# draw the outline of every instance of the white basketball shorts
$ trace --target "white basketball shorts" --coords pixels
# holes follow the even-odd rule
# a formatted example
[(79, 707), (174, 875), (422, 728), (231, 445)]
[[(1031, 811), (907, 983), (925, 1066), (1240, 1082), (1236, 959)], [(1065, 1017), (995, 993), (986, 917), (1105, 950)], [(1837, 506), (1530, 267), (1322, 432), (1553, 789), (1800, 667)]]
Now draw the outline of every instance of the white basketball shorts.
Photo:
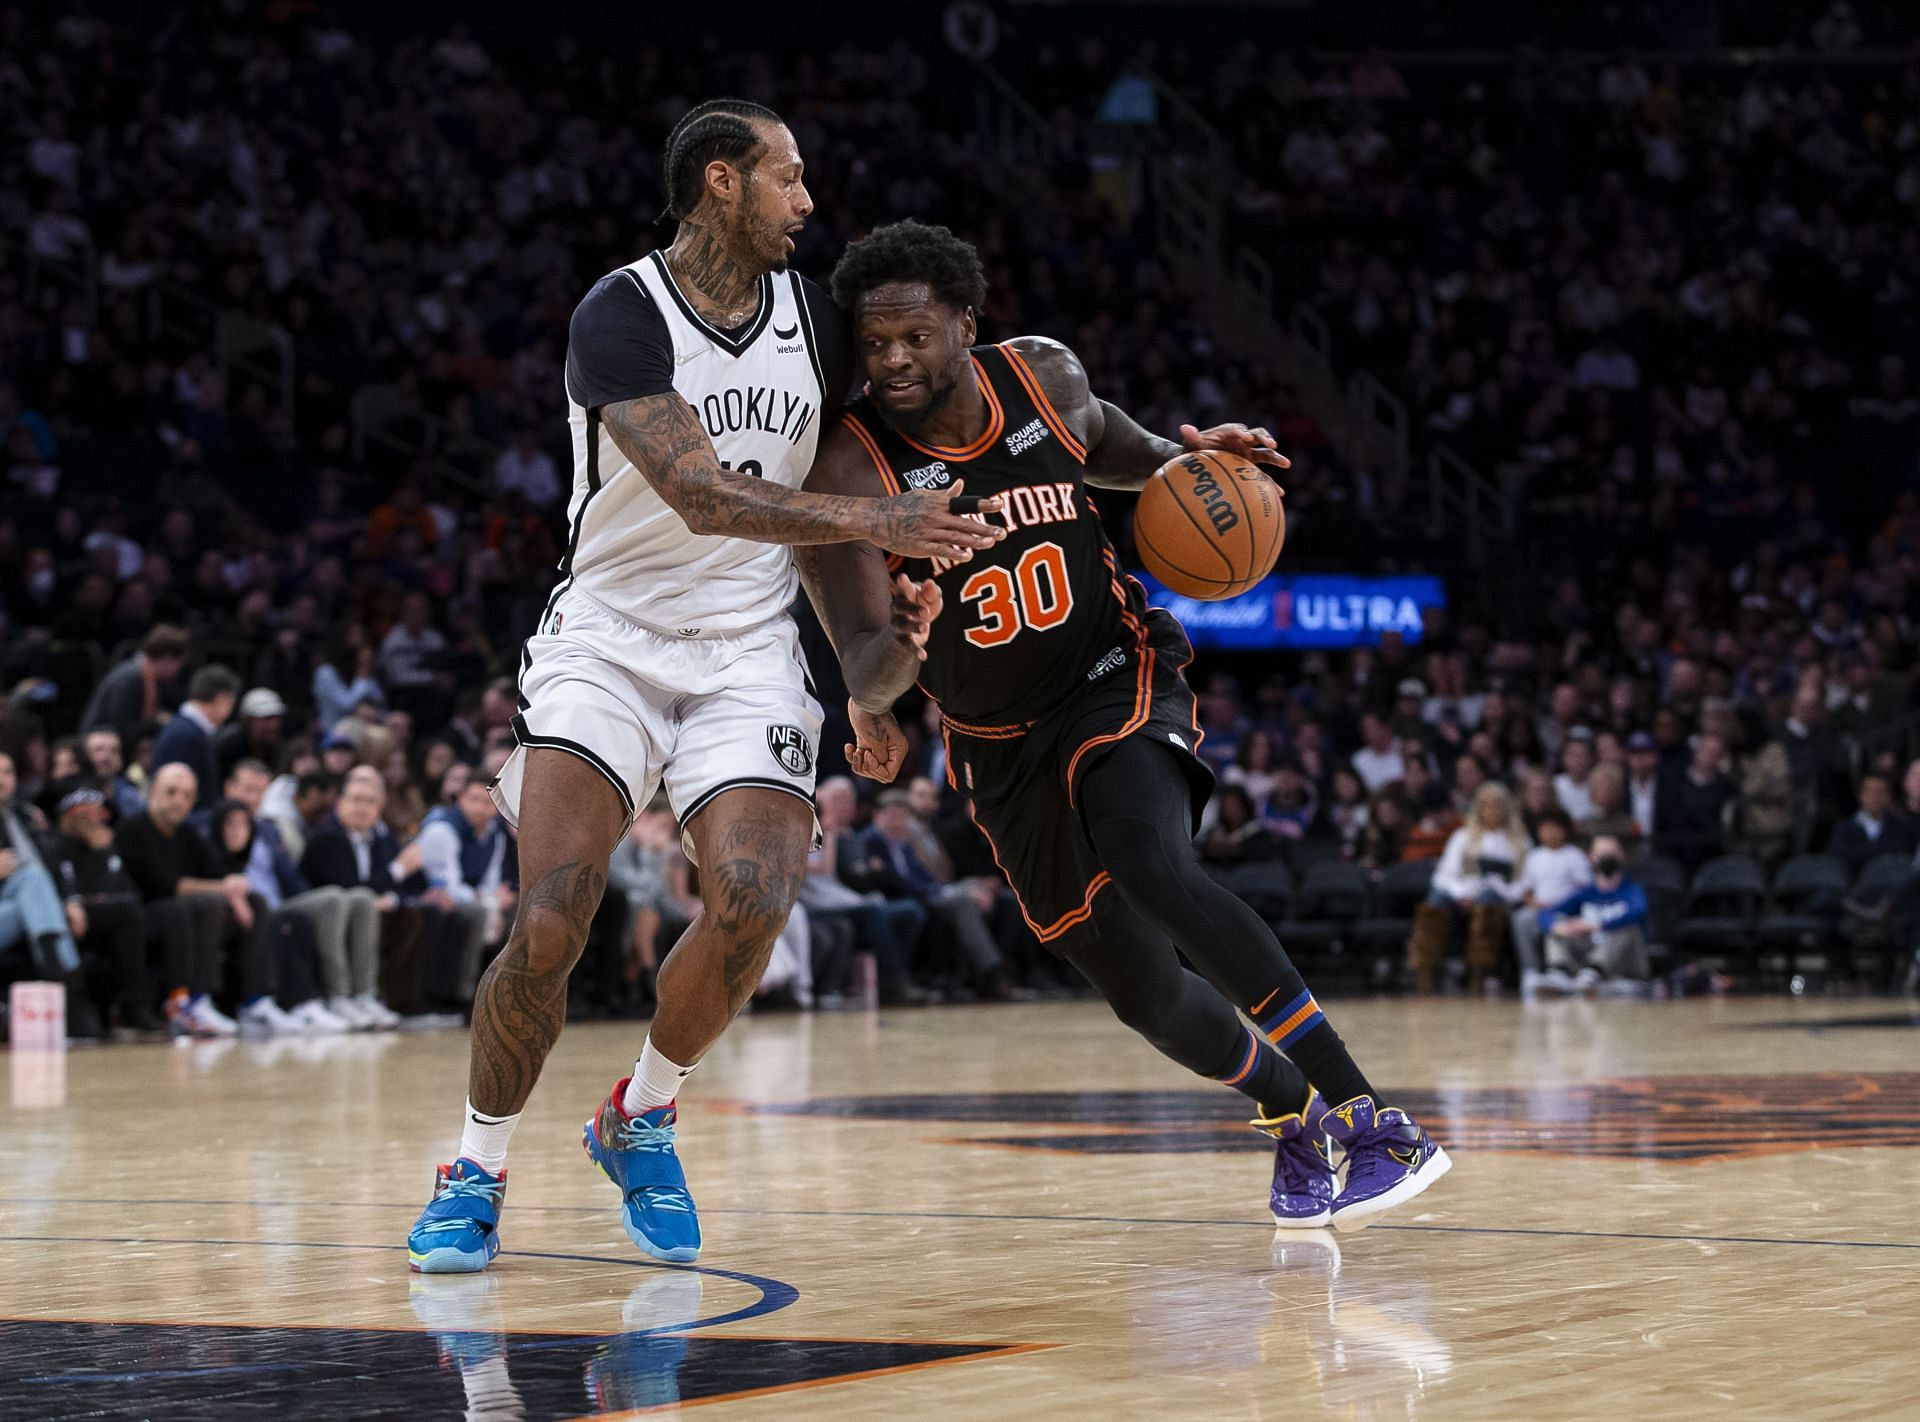
[(617, 789), (629, 819), (648, 804), (662, 783), (682, 829), (715, 797), (732, 788), (755, 787), (790, 793), (811, 805), (823, 712), (811, 689), (795, 624), (785, 616), (737, 635), (702, 639), (671, 636), (631, 622), (575, 587), (562, 593), (527, 646), (519, 688), (521, 708), (513, 723), (518, 745), (492, 787), (493, 798), (508, 823), (517, 827), (527, 747), (549, 747), (573, 753), (598, 768)]

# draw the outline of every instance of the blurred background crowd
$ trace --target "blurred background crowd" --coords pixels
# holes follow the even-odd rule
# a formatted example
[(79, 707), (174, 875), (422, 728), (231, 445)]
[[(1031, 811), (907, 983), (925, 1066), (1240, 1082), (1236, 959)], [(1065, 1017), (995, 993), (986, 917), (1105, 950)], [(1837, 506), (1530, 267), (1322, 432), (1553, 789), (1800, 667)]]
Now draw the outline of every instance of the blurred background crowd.
[[(0, 9), (0, 839), (0, 974), (68, 976), (116, 1025), (204, 1032), (338, 1030), (459, 1008), (513, 910), (513, 850), (482, 789), (511, 744), (512, 670), (554, 575), (570, 479), (559, 372), (571, 307), (596, 277), (661, 242), (658, 146), (669, 123), (699, 97), (738, 92), (779, 109), (798, 137), (817, 205), (794, 265), (822, 277), (848, 237), (899, 215), (947, 223), (981, 246), (992, 279), (985, 334), (1052, 334), (1080, 351), (1098, 391), (1155, 429), (1234, 418), (1268, 426), (1290, 455), (1288, 566), (1437, 571), (1448, 597), (1418, 631), (1300, 655), (1206, 653), (1192, 670), (1220, 786), (1199, 842), (1303, 952), (1370, 984), (1555, 989), (1763, 971), (1763, 943), (1813, 951), (1831, 983), (1899, 984), (1910, 961), (1920, 809), (1916, 613), (1920, 611), (1920, 73), (1914, 21), (1895, 4), (1697, 3), (1543, 20), (1531, 6), (1386, 6), (1364, 35), (1336, 10), (1136, 6), (840, 6), (793, 52), (771, 6), (742, 5), (732, 39), (636, 37), (613, 50), (526, 20), (443, 24), (196, 0), (173, 6)], [(836, 776), (841, 725), (823, 736), (822, 851), (767, 990), (790, 1002), (1069, 992), (1065, 971), (1031, 940), (913, 707), (910, 776), (884, 795)], [(693, 904), (675, 825), (658, 805), (637, 821), (576, 989), (581, 1010), (644, 1010), (649, 972)], [(1178, 194), (1221, 197), (1197, 262)], [(1265, 272), (1255, 313), (1219, 273)], [(830, 714), (838, 680), (817, 634), (809, 642)], [(1126, 556), (1127, 501), (1101, 501)]]

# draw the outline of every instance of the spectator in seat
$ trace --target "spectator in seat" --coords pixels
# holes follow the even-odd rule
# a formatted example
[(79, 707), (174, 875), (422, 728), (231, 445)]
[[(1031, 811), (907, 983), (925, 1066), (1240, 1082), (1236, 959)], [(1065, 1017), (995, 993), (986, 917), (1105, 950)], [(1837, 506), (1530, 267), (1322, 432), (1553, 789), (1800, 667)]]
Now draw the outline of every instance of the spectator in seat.
[(57, 835), (53, 848), (60, 888), (80, 948), (93, 1002), (108, 1009), (120, 1029), (136, 1032), (163, 1032), (167, 1023), (155, 1012), (147, 968), (147, 923), (139, 892), (113, 848), (114, 835), (107, 795), (94, 780), (83, 777), (61, 785), (57, 807)]
[(470, 1001), (478, 977), (483, 949), (489, 944), (498, 944), (511, 924), (518, 886), (517, 858), (507, 829), (484, 782), (472, 781), (463, 789), (457, 807), (437, 806), (428, 815), (416, 841), (429, 887), (427, 899), (452, 913), (462, 928), (457, 985), (459, 1000)]
[(597, 961), (600, 1001), (616, 1012), (650, 999), (659, 962), (692, 920), (677, 916), (668, 878), (669, 861), (683, 858), (677, 828), (663, 798), (637, 816), (609, 862), (609, 885), (624, 897), (627, 913), (613, 962)]
[(1731, 779), (1724, 773), (1725, 747), (1720, 738), (1707, 731), (1694, 736), (1686, 771), (1669, 778), (1661, 787), (1661, 806), (1655, 840), (1656, 848), (1680, 862), (1690, 872), (1725, 850), (1726, 818), (1737, 791)]
[[(270, 1019), (254, 1024), (265, 1028), (267, 1036), (291, 1031), (336, 1035), (350, 1030), (349, 1021), (330, 1012), (320, 998), (319, 958), (309, 917), (282, 911), (286, 888), (279, 880), (271, 855), (254, 858), (259, 845), (255, 819), (246, 806), (234, 798), (217, 801), (206, 818), (204, 830), (190, 824), (205, 837), (220, 873), (247, 877), (256, 910), (263, 917), (275, 971), (274, 1001), (286, 1020)], [(249, 1018), (242, 1016), (242, 1028), (249, 1026)]]
[(450, 680), (440, 666), (447, 647), (446, 637), (431, 623), (431, 604), (425, 592), (409, 592), (402, 605), (402, 620), (391, 629), (381, 643), (379, 660), (383, 679), (395, 706), (403, 706), (426, 723), (439, 724), (447, 718), (439, 705), (451, 688)]
[(1468, 991), (1477, 993), (1498, 965), (1507, 934), (1509, 894), (1531, 842), (1509, 791), (1492, 781), (1478, 792), (1465, 824), (1452, 834), (1436, 868), (1429, 900), (1417, 908), (1409, 944), (1409, 962), (1421, 993), (1436, 992), (1449, 943), (1460, 923), (1467, 925), (1466, 964)]
[(1623, 846), (1611, 836), (1601, 836), (1592, 847), (1593, 882), (1536, 916), (1546, 939), (1546, 968), (1533, 986), (1537, 995), (1553, 995), (1570, 991), (1622, 996), (1644, 996), (1649, 972), (1645, 930), (1649, 907), (1643, 888), (1625, 877)]
[(1643, 730), (1630, 733), (1626, 748), (1628, 771), (1628, 811), (1633, 821), (1635, 837), (1642, 841), (1650, 840), (1655, 836), (1658, 795), (1661, 778), (1661, 754), (1657, 743), (1649, 732)]
[(518, 492), (536, 509), (545, 510), (557, 500), (561, 489), (556, 466), (552, 458), (539, 446), (537, 429), (523, 428), (516, 433), (513, 443), (497, 457), (494, 467), (494, 486), (499, 493)]
[(215, 664), (199, 668), (189, 681), (187, 697), (172, 720), (161, 731), (154, 745), (153, 764), (156, 771), (172, 763), (184, 764), (193, 773), (199, 796), (194, 808), (205, 809), (215, 800), (220, 781), (214, 738), (234, 710), (240, 692), (241, 680), (228, 668)]
[(141, 727), (157, 720), (166, 704), (162, 699), (183, 668), (188, 648), (188, 636), (180, 627), (162, 623), (151, 628), (136, 652), (109, 670), (94, 689), (78, 723), (85, 729), (110, 728), (118, 734), (122, 747), (131, 745)]
[(1216, 812), (1212, 828), (1200, 836), (1199, 853), (1208, 865), (1218, 868), (1273, 859), (1283, 852), (1282, 842), (1267, 823), (1256, 815), (1251, 798), (1243, 787), (1233, 784), (1221, 785), (1215, 796)]
[(57, 881), (44, 861), (34, 837), (33, 824), (45, 824), (38, 811), (15, 800), (18, 783), (13, 757), (0, 752), (0, 954), (22, 948), (33, 978), (65, 984), (69, 990), (69, 1036), (85, 1039), (96, 1038), (101, 1030), (81, 973), (82, 962), (75, 935), (84, 932), (84, 921), (64, 900)]
[(333, 813), (310, 832), (299, 868), (311, 884), (369, 888), (381, 915), (380, 956), (384, 989), (379, 995), (397, 1011), (407, 1013), (424, 1005), (425, 971), (420, 955), (429, 938), (437, 941), (458, 928), (443, 909), (423, 899), (428, 886), (423, 871), (424, 857), (418, 843), (401, 848), (381, 821), (385, 795), (383, 778), (369, 767), (355, 767), (341, 786)]
[(1352, 756), (1350, 762), (1371, 794), (1402, 778), (1404, 772), (1403, 759), (1399, 744), (1390, 725), (1384, 718), (1370, 712), (1362, 718), (1362, 745)]
[(917, 1005), (929, 1001), (931, 996), (912, 982), (908, 969), (928, 916), (925, 908), (914, 898), (890, 898), (865, 882), (865, 856), (854, 826), (858, 798), (852, 781), (844, 776), (823, 779), (816, 792), (816, 804), (822, 830), (822, 845), (810, 853), (800, 898), (817, 921), (831, 914), (843, 915), (854, 927), (856, 950), (874, 955), (880, 1000), (886, 1005)]
[(1405, 857), (1413, 826), (1396, 783), (1375, 793), (1368, 802), (1366, 819), (1358, 840), (1356, 857), (1365, 868), (1377, 870), (1402, 861)]
[(276, 822), (260, 812), (269, 778), (265, 764), (245, 759), (236, 765), (224, 788), (228, 799), (244, 808), (250, 817), (248, 855), (240, 871), (272, 912), (301, 918), (312, 931), (324, 1004), (301, 1004), (292, 1014), (311, 1030), (336, 1030), (314, 1008), (319, 1006), (349, 1029), (392, 1029), (400, 1020), (378, 997), (380, 913), (375, 892), (364, 886), (312, 885), (303, 875)]
[(385, 691), (376, 677), (376, 652), (357, 623), (350, 623), (332, 638), (313, 675), (311, 688), (315, 709), (315, 722), (322, 734), (329, 733), (358, 706), (368, 703), (384, 710), (386, 703)]
[(256, 687), (241, 697), (234, 721), (223, 727), (215, 739), (215, 755), (223, 782), (240, 760), (250, 758), (270, 767), (278, 761), (280, 740), (287, 707), (281, 696), (270, 688)]
[(1634, 821), (1628, 807), (1628, 782), (1626, 772), (1617, 765), (1602, 764), (1594, 766), (1588, 786), (1592, 809), (1590, 814), (1578, 820), (1574, 827), (1575, 839), (1589, 845), (1597, 836), (1610, 835), (1629, 845), (1638, 842)]
[(1525, 829), (1530, 834), (1535, 834), (1542, 817), (1550, 811), (1563, 809), (1557, 798), (1552, 777), (1544, 769), (1529, 769), (1520, 776), (1518, 788), (1518, 805)]
[(1344, 857), (1353, 858), (1358, 856), (1360, 842), (1369, 821), (1369, 807), (1365, 787), (1357, 773), (1349, 767), (1338, 767), (1334, 772), (1325, 812), (1326, 822)]
[(1912, 833), (1920, 840), (1920, 759), (1914, 759), (1906, 765), (1899, 782), (1899, 795), (1893, 812), (1896, 817), (1907, 822)]
[(946, 861), (942, 850), (935, 862), (929, 862), (925, 844), (933, 837), (923, 834), (912, 813), (911, 798), (906, 790), (891, 789), (880, 792), (872, 824), (861, 842), (869, 879), (891, 898), (914, 898), (925, 906), (932, 920), (943, 924), (959, 954), (959, 966), (968, 981), (983, 997), (1006, 998), (1011, 989), (1004, 954), (989, 924), (994, 908), (993, 896), (982, 889), (980, 881), (956, 883), (941, 877)]
[(103, 791), (111, 818), (121, 818), (140, 813), (144, 807), (145, 795), (127, 776), (120, 733), (108, 726), (99, 726), (87, 731), (83, 738), (82, 745), (88, 773), (96, 779)]
[(1893, 788), (1886, 776), (1871, 772), (1860, 780), (1857, 811), (1834, 827), (1826, 851), (1845, 863), (1851, 876), (1856, 876), (1869, 860), (1881, 854), (1897, 854), (1911, 859), (1917, 847), (1914, 822), (1895, 814)]
[(1574, 726), (1567, 731), (1560, 753), (1561, 771), (1553, 779), (1554, 794), (1560, 808), (1573, 821), (1589, 818), (1594, 810), (1589, 783), (1595, 764), (1594, 734), (1587, 726)]
[(1536, 984), (1544, 964), (1540, 952), (1543, 930), (1538, 911), (1555, 906), (1592, 881), (1592, 872), (1587, 853), (1571, 840), (1571, 822), (1564, 811), (1554, 809), (1541, 817), (1538, 844), (1528, 851), (1512, 890), (1515, 908), (1510, 920), (1515, 951), (1521, 970), (1522, 994), (1529, 994), (1529, 983)]
[(169, 1025), (178, 1035), (233, 1036), (238, 1024), (215, 1006), (212, 995), (221, 990), (228, 955), (238, 961), (244, 1015), (250, 1012), (255, 1024), (269, 1031), (293, 1030), (272, 1000), (272, 965), (264, 904), (254, 900), (244, 874), (223, 874), (210, 846), (187, 822), (198, 791), (192, 770), (179, 761), (156, 768), (145, 813), (122, 821), (115, 833), (115, 848), (145, 902), (149, 929), (162, 947)]

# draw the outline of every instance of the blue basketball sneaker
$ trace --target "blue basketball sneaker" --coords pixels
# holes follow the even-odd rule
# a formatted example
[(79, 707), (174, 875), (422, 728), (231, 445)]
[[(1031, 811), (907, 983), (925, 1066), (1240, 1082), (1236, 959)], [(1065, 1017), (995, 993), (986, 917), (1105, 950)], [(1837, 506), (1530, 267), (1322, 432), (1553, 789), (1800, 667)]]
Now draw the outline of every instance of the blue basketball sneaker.
[(1338, 1231), (1362, 1229), (1382, 1213), (1418, 1196), (1450, 1169), (1450, 1158), (1406, 1112), (1397, 1108), (1377, 1109), (1372, 1097), (1360, 1096), (1326, 1111), (1323, 1120), (1329, 1136), (1344, 1149), (1345, 1184), (1331, 1205), (1331, 1222)]
[(628, 1083), (625, 1078), (616, 1085), (595, 1116), (583, 1128), (583, 1148), (605, 1175), (623, 1191), (622, 1223), (628, 1237), (641, 1251), (666, 1262), (687, 1262), (697, 1258), (702, 1244), (696, 1211), (674, 1148), (676, 1112), (674, 1102), (630, 1117), (623, 1108), (622, 1099)]
[(435, 1193), (408, 1235), (409, 1264), (413, 1271), (423, 1273), (468, 1273), (483, 1270), (499, 1252), (498, 1222), (504, 1196), (506, 1171), (494, 1176), (463, 1156), (437, 1170)]
[(1271, 1212), (1277, 1227), (1308, 1229), (1328, 1225), (1336, 1190), (1336, 1180), (1324, 1118), (1328, 1109), (1317, 1091), (1310, 1090), (1308, 1101), (1300, 1112), (1278, 1117), (1262, 1115), (1250, 1122), (1253, 1128), (1274, 1137), (1277, 1141), (1270, 1199)]

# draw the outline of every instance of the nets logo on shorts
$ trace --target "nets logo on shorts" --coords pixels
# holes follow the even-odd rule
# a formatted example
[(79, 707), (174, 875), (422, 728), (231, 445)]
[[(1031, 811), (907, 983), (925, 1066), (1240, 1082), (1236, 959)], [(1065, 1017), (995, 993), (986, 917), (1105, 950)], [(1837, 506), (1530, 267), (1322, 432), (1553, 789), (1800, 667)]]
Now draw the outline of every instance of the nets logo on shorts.
[(789, 725), (768, 726), (767, 735), (770, 752), (778, 763), (793, 776), (807, 775), (813, 768), (812, 750), (805, 734), (800, 728)]

